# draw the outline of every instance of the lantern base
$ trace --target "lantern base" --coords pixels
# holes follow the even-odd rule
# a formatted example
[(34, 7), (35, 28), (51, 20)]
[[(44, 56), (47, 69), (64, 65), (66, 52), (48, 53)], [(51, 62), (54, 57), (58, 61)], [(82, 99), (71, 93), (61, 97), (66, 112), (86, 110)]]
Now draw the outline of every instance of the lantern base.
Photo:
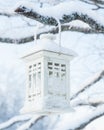
[(27, 109), (27, 107), (25, 108), (24, 106), (20, 111), (21, 114), (34, 113), (35, 114), (44, 115), (57, 114), (63, 114), (71, 112), (72, 112), (76, 111), (71, 107), (66, 108), (68, 109), (62, 109), (58, 108), (60, 109), (56, 108), (46, 109), (35, 110), (35, 108), (33, 109)]
[(34, 102), (30, 102), (26, 101), (24, 105), (24, 106), (20, 111), (21, 114), (32, 113), (43, 115), (53, 114), (57, 114), (68, 113), (74, 111), (70, 106), (70, 105), (69, 101), (66, 100), (59, 97), (55, 97), (55, 101), (51, 96), (51, 98), (48, 96), (42, 99), (40, 98), (39, 100), (39, 98)]

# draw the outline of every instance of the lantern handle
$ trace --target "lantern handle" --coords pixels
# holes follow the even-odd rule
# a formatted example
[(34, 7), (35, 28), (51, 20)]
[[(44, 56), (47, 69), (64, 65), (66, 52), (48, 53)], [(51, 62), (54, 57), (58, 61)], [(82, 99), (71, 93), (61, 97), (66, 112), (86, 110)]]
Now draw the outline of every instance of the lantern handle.
[(38, 23), (36, 23), (35, 31), (33, 32), (35, 32), (34, 35), (34, 40), (37, 45), (37, 34), (40, 27)]
[(60, 20), (56, 18), (58, 25), (58, 30), (59, 28), (58, 32), (59, 42), (59, 56), (61, 53), (61, 25)]
[[(58, 24), (58, 27), (59, 31), (58, 29), (59, 39), (59, 49), (60, 47), (59, 53), (60, 55), (61, 49), (61, 25), (60, 20), (56, 18), (56, 20)], [(37, 34), (38, 30), (40, 27), (41, 26), (37, 23), (35, 30), (34, 38), (36, 45), (37, 43)]]
[(58, 30), (59, 38), (59, 47), (61, 47), (61, 24), (59, 19), (57, 20), (58, 24), (59, 32)]

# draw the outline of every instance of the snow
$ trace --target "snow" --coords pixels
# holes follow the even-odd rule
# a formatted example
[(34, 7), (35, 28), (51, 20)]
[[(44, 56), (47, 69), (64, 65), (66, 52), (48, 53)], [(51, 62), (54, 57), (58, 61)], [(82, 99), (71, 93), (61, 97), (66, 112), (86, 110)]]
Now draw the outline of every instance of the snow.
[[(98, 13), (94, 12), (96, 11), (92, 9), (97, 7), (93, 5), (90, 5), (86, 6), (86, 3), (80, 1), (74, 0), (75, 1), (71, 0), (68, 2), (64, 2), (50, 8), (50, 7), (41, 8), (37, 8), (37, 6), (34, 6), (34, 5), (27, 2), (21, 3), (18, 4), (21, 5), (22, 5), (26, 7), (30, 10), (32, 9), (32, 10), (37, 12), (44, 16), (52, 17), (57, 19), (61, 19), (64, 15), (70, 15), (76, 12), (78, 12), (80, 15), (83, 14), (87, 15), (92, 18), (99, 23), (99, 24), (104, 25), (104, 19), (103, 17), (104, 13), (100, 12), (99, 10)], [(53, 11), (54, 9), (54, 13)], [(101, 15), (99, 14), (101, 13)]]
[(39, 115), (35, 115), (35, 116), (31, 118), (31, 120), (23, 125), (16, 130), (26, 130), (30, 128), (31, 124), (33, 124), (40, 116)]
[(63, 47), (57, 44), (52, 40), (55, 39), (55, 36), (51, 34), (43, 34), (45, 35), (41, 35), (40, 40), (36, 42), (38, 43), (33, 46), (35, 47), (30, 50), (32, 51), (26, 52), (28, 53), (24, 55), (24, 56), (38, 52), (43, 50), (44, 52), (44, 50), (49, 51), (56, 52), (54, 53), (59, 53), (71, 56), (77, 56), (77, 54), (73, 51), (69, 49)]
[(103, 130), (104, 128), (104, 124), (103, 126), (104, 122), (104, 116), (102, 116), (102, 117), (94, 121), (87, 126), (84, 130)]
[[(14, 105), (10, 106), (10, 102), (12, 102), (13, 105), (15, 103), (11, 101), (17, 98), (15, 96), (10, 98), (8, 95), (8, 89), (11, 96), (13, 93), (17, 95), (18, 97), (20, 96), (16, 94), (17, 92), (17, 90), (21, 91), (19, 93), (23, 95), (19, 98), (22, 98), (22, 103), (24, 98), (21, 97), (25, 96), (23, 93), (25, 86), (25, 84), (23, 84), (24, 80), (22, 81), (24, 73), (23, 71), (25, 71), (24, 68), (25, 65), (19, 58), (22, 54), (24, 52), (32, 47), (34, 47), (34, 43), (31, 43), (23, 45), (16, 45), (2, 44), (1, 42), (0, 47), (0, 57), (2, 61), (1, 63), (0, 61), (1, 74), (0, 79), (2, 79), (0, 83), (2, 83), (2, 87), (0, 84), (0, 90), (3, 90), (0, 92), (3, 92), (3, 100), (5, 95), (6, 101), (8, 98), (7, 106), (8, 104), (8, 108), (11, 108), (11, 112), (14, 108)], [(101, 72), (100, 69), (103, 68), (101, 63), (100, 62), (104, 60), (100, 58), (100, 60), (96, 61), (96, 63), (99, 62), (99, 65), (97, 64), (95, 68), (95, 73), (96, 71), (100, 71), (99, 73), (97, 73), (93, 78), (93, 73), (92, 73), (88, 70), (87, 71), (86, 68), (85, 66), (81, 67), (82, 66), (81, 64), (85, 62), (86, 59), (81, 61), (80, 58), (82, 59), (82, 56), (92, 52), (92, 48), (97, 44), (103, 45), (103, 39), (102, 35), (98, 36), (98, 41), (95, 37), (98, 35), (91, 36), (89, 35), (85, 36), (88, 38), (85, 38), (82, 34), (72, 33), (62, 33), (62, 44), (65, 48), (66, 47), (73, 49), (74, 46), (75, 51), (80, 55), (75, 59), (74, 63), (72, 60), (71, 69), (71, 83), (73, 80), (74, 82), (72, 83), (71, 84), (71, 90), (72, 90), (74, 94), (76, 92), (73, 90), (77, 90), (80, 89), (80, 83), (81, 82), (81, 84), (84, 78), (87, 79), (89, 74), (91, 76), (90, 81), (91, 81), (96, 78), (99, 74)], [(92, 87), (93, 89), (95, 88), (95, 90), (90, 89), (90, 93), (88, 92), (89, 97), (90, 95), (89, 101), (91, 102), (93, 101), (94, 103), (95, 97), (91, 94), (94, 90), (94, 93), (97, 93), (99, 91), (98, 97), (102, 91), (103, 90), (104, 90), (103, 86), (104, 86), (103, 80), (99, 82), (99, 86), (97, 83), (96, 87)], [(83, 121), (83, 116), (85, 116), (87, 112), (87, 109), (85, 113), (86, 106), (85, 108), (84, 106), (82, 109), (84, 112), (80, 111), (81, 109), (81, 108), (80, 107), (78, 112), (76, 107), (76, 112), (71, 115), (73, 115), (77, 118), (77, 114), (79, 113), (78, 117), (79, 116)], [(66, 121), (70, 118), (70, 114), (67, 115), (68, 119), (65, 120), (65, 117), (63, 117), (63, 129), (67, 127), (67, 128), (71, 127), (67, 124), (69, 124), (69, 121)], [(82, 96), (83, 101), (82, 104), (85, 101), (87, 101), (86, 94), (83, 94), (83, 98)], [(93, 66), (91, 62), (86, 62), (88, 66)], [(88, 57), (87, 61), (91, 61), (90, 58), (92, 59), (93, 62), (93, 58), (94, 57)], [(59, 120), (59, 126), (56, 127), (55, 126), (56, 130), (58, 128), (62, 129), (59, 127), (61, 123), (62, 124)], [(10, 87), (8, 86), (14, 86), (14, 84), (15, 84), (15, 88), (9, 89)], [(75, 77), (76, 75), (77, 80), (80, 81), (80, 82), (75, 82)], [(77, 42), (77, 46), (78, 45), (76, 48), (76, 41), (78, 41), (79, 38), (80, 42), (80, 43)], [(6, 80), (8, 85), (4, 87), (5, 83)], [(96, 51), (96, 55), (94, 56), (99, 56), (99, 55)], [(96, 43), (93, 42), (93, 44), (92, 46), (92, 41), (94, 41), (96, 40)], [(80, 52), (81, 48), (85, 49), (82, 52), (81, 50)], [(71, 119), (70, 119), (71, 124), (72, 124), (73, 120)], [(85, 67), (84, 69), (85, 75), (83, 72), (83, 67)], [(16, 73), (11, 73), (12, 71), (16, 71)], [(66, 41), (67, 42), (63, 42), (65, 37)], [(78, 69), (79, 70), (75, 69), (78, 65)], [(10, 84), (11, 80), (12, 77), (12, 84)], [(88, 39), (87, 42), (85, 44), (86, 39)], [(86, 84), (87, 84), (89, 80), (89, 78), (87, 82), (86, 80)], [(19, 81), (20, 82), (21, 85), (18, 85)], [(93, 69), (94, 71), (94, 67), (90, 67)], [(99, 102), (101, 98), (99, 96)], [(78, 119), (76, 119), (76, 123), (78, 120)], [(9, 77), (10, 77), (11, 74), (11, 78), (7, 78)], [(95, 47), (94, 53), (96, 49)], [(104, 95), (102, 94), (100, 95), (102, 95), (101, 97)], [(19, 112), (19, 108), (20, 108), (19, 106), (18, 110)], [(86, 75), (86, 70), (87, 72), (87, 74)], [(59, 40), (57, 39), (56, 39), (57, 41)], [(90, 46), (88, 46), (89, 43)], [(17, 85), (16, 85), (15, 83), (17, 83)], [(5, 93), (6, 93), (7, 93), (6, 96)], [(7, 77), (6, 79), (5, 76)], [(102, 83), (102, 88), (101, 86)], [(82, 88), (84, 87), (83, 85)], [(97, 99), (97, 94), (96, 97)], [(23, 102), (21, 105), (22, 106)], [(89, 49), (89, 53), (88, 51)], [(76, 64), (75, 62), (76, 60)], [(80, 69), (79, 67), (80, 65)], [(3, 72), (3, 76), (2, 74)], [(74, 74), (74, 78), (73, 76)], [(91, 98), (92, 96), (92, 100)], [(82, 118), (81, 116), (82, 114)]]
[[(13, 130), (18, 127), (19, 130), (28, 128), (34, 121), (36, 117), (26, 116), (27, 115), (20, 116), (19, 111), (23, 105), (24, 100), (25, 86), (25, 80), (26, 76), (25, 71), (25, 65), (20, 58), (23, 52), (31, 49), (31, 48), (35, 49), (35, 43), (31, 42), (23, 45), (13, 45), (0, 43), (0, 122), (4, 122), (4, 123), (0, 125), (0, 129), (1, 129), (15, 122), (20, 121), (32, 119), (22, 124), (24, 126), (17, 125)], [(87, 35), (81, 33), (73, 32), (65, 32), (61, 34), (61, 45), (66, 48), (71, 49), (79, 55), (72, 61), (70, 71), (71, 93), (71, 97), (77, 92), (85, 87), (89, 83), (96, 79), (104, 68), (104, 38), (103, 34), (99, 34)], [(37, 122), (38, 129), (47, 130), (64, 130), (73, 128), (73, 129), (81, 123), (89, 120), (91, 116), (95, 116), (104, 112), (104, 106), (95, 107), (93, 106), (89, 106), (90, 103), (104, 103), (104, 77), (91, 87), (86, 90), (85, 92), (80, 95), (74, 100), (73, 100), (72, 104), (75, 108), (75, 112), (68, 114), (63, 114), (55, 121), (56, 118), (52, 116), (47, 117), (48, 121), (42, 121), (39, 125)], [(34, 35), (35, 25), (34, 21), (29, 19), (24, 19), (21, 17), (12, 17), (8, 18), (4, 16), (0, 16), (0, 37), (4, 37), (19, 38), (27, 36)], [(90, 15), (88, 10), (95, 8), (93, 5), (85, 6), (85, 4), (78, 5), (76, 0), (68, 3), (66, 3), (64, 8), (62, 4), (53, 7), (45, 9), (45, 8), (41, 9), (37, 8), (41, 11), (39, 12), (44, 11), (43, 14), (49, 16), (53, 16), (59, 18), (61, 18), (64, 13), (69, 13), (70, 10), (76, 10), (80, 12), (83, 11), (84, 14), (85, 10), (89, 15), (94, 17), (99, 23), (104, 24), (100, 18), (104, 15), (104, 10), (98, 10), (95, 15), (93, 10)], [(84, 130), (104, 130), (104, 116), (103, 116), (90, 123)], [(9, 10), (10, 14), (11, 9), (19, 0), (7, 0), (3, 1), (0, 1), (0, 11), (5, 12)], [(76, 21), (69, 24), (73, 26), (77, 24), (82, 27), (88, 27), (88, 25)], [(80, 106), (76, 106), (81, 103), (86, 105)], [(32, 26), (29, 27), (27, 24), (28, 21)], [(59, 40), (57, 34), (56, 44)], [(45, 126), (41, 128), (41, 124), (45, 124)], [(55, 14), (60, 11), (58, 10), (62, 10), (61, 13)], [(47, 47), (42, 45), (42, 48), (46, 48)], [(41, 33), (44, 29), (39, 30)], [(66, 10), (66, 7), (71, 8)], [(50, 48), (50, 44), (47, 48), (51, 49)], [(49, 123), (49, 118), (52, 119)], [(17, 115), (20, 117), (13, 117)], [(49, 10), (53, 11), (49, 13)], [(11, 126), (9, 130), (12, 130)], [(45, 27), (46, 31), (48, 29)], [(7, 121), (6, 124), (4, 121)], [(58, 11), (54, 10), (57, 9)], [(6, 120), (11, 119), (8, 121)], [(29, 7), (29, 5), (26, 6)]]
[[(0, 21), (0, 26), (1, 24), (0, 29), (0, 37), (15, 38), (13, 39), (18, 38), (19, 38), (33, 35), (34, 31), (33, 25), (35, 25), (35, 22), (31, 21), (21, 17), (12, 17), (8, 18), (10, 17), (0, 16), (1, 20)], [(27, 28), (28, 23), (32, 26), (28, 26)], [(18, 20), (18, 24), (14, 24), (17, 22)]]
[[(24, 76), (23, 76), (25, 72), (25, 66), (24, 64), (19, 57), (20, 57), (22, 51), (26, 49), (32, 45), (30, 44), (25, 47), (27, 48), (23, 48), (23, 46), (13, 45), (9, 45), (5, 43), (5, 44), (0, 43), (0, 76), (0, 108), (2, 108), (0, 114), (0, 122), (6, 120), (12, 116), (17, 114), (19, 113), (19, 109), (23, 106), (22, 105), (21, 103), (24, 101), (21, 101), (21, 98), (24, 98), (25, 95), (22, 94), (22, 91), (25, 87), (25, 81), (26, 77)], [(5, 117), (4, 115), (5, 113)], [(17, 107), (14, 107), (15, 106)]]
[[(22, 61), (18, 59), (21, 55), (24, 52), (32, 47), (34, 47), (34, 45), (35, 44), (31, 43), (24, 45), (11, 45), (5, 44), (5, 45), (1, 43), (0, 46), (0, 57), (2, 61), (0, 64), (2, 70), (3, 76), (1, 75), (2, 83), (3, 86), (1, 87), (0, 87), (3, 92), (3, 95), (5, 95), (5, 93), (6, 87), (9, 89), (9, 85), (8, 88), (6, 85), (5, 89), (4, 89), (4, 85), (5, 81), (11, 81), (10, 77), (8, 80), (8, 76), (10, 73), (13, 79), (12, 82), (13, 87), (14, 85), (14, 83), (18, 81), (19, 83), (19, 81), (16, 77), (16, 76), (19, 77), (20, 80), (21, 78), (20, 82), (23, 82), (20, 75), (21, 75), (21, 73), (24, 73), (21, 67), (20, 67), (22, 64), (22, 67), (25, 66), (22, 62)], [(67, 41), (70, 41), (71, 40), (70, 44), (66, 42), (67, 43), (63, 42), (62, 43), (63, 46), (68, 47), (72, 49), (72, 43), (76, 45), (77, 38), (78, 40), (79, 38), (80, 42), (76, 48), (74, 46), (75, 52), (76, 50), (79, 55), (80, 56), (75, 58), (80, 58), (81, 58), (84, 52), (84, 55), (89, 52), (86, 51), (88, 50), (92, 50), (91, 47), (93, 48), (93, 46), (91, 46), (92, 41), (96, 36), (95, 34), (95, 37), (91, 36), (93, 38), (92, 40), (88, 34), (87, 37), (89, 40), (90, 41), (84, 44), (83, 43), (86, 38), (84, 38), (80, 36), (82, 34), (76, 35), (76, 33), (74, 33), (74, 35), (70, 33), (65, 33), (63, 34), (62, 35), (62, 41), (68, 35)], [(75, 70), (71, 71), (71, 77), (73, 73), (78, 79), (78, 76), (76, 76), (79, 74), (79, 79), (82, 82), (83, 78), (80, 79), (80, 76), (81, 77), (85, 76), (87, 78), (88, 75), (83, 75), (82, 73), (83, 71), (82, 66), (78, 71)], [(98, 92), (99, 89), (99, 93), (98, 95), (100, 95), (100, 94), (104, 88), (103, 89), (104, 84), (102, 79), (102, 89), (101, 86), (101, 81), (98, 83), (100, 84), (96, 86), (98, 87), (93, 87), (91, 88), (95, 88), (94, 93)], [(79, 113), (82, 120), (84, 118), (80, 115), (84, 116), (83, 114), (86, 113), (85, 111), (86, 107), (82, 108), (83, 112), (79, 110), (77, 113), (77, 109), (76, 112), (73, 114), (76, 118), (76, 114)], [(9, 96), (8, 101), (8, 108), (11, 108), (11, 111), (14, 107), (15, 106), (10, 106), (9, 103), (10, 101), (14, 100), (14, 97), (10, 98)], [(80, 64), (84, 62), (81, 62), (76, 59), (76, 60), (76, 64), (74, 62), (72, 64), (71, 69), (73, 65), (73, 67), (76, 68), (76, 66), (77, 63), (78, 67), (79, 67), (78, 63)], [(80, 88), (80, 84), (78, 88), (78, 83), (74, 88), (74, 86), (76, 82), (73, 82), (72, 86), (71, 84), (71, 88), (73, 91), (73, 88), (78, 89)], [(92, 94), (89, 93), (87, 94), (91, 95), (89, 99), (90, 102), (94, 102), (95, 98)], [(99, 36), (99, 40), (95, 42), (97, 43), (95, 44), (101, 44), (103, 40), (102, 36)], [(101, 71), (98, 73), (94, 75), (96, 76), (89, 79), (91, 80), (86, 81), (86, 84), (94, 79), (98, 76)], [(69, 124), (69, 122), (67, 122), (66, 123), (65, 118), (63, 118), (63, 130), (64, 130), (65, 126)], [(15, 84), (16, 90), (14, 88), (12, 92), (12, 93), (16, 91), (17, 93), (18, 87), (18, 83), (16, 86)], [(13, 69), (17, 71), (16, 74), (13, 75), (10, 70), (14, 70)], [(96, 66), (95, 70), (97, 71), (98, 69), (98, 72), (100, 67), (101, 69), (102, 65), (102, 63), (99, 68), (96, 64)], [(84, 93), (82, 98), (84, 103), (84, 100), (88, 100), (85, 98), (85, 94)], [(90, 49), (88, 48), (87, 50), (86, 46), (87, 48), (86, 44), (90, 44)], [(84, 50), (85, 51), (79, 51), (80, 49), (81, 46)], [(20, 87), (21, 89), (22, 95), (23, 93), (24, 89)], [(92, 62), (91, 62), (86, 65), (92, 66), (91, 65)], [(93, 60), (93, 57), (90, 57), (88, 58), (88, 62), (90, 58)], [(69, 118), (70, 118), (70, 114), (66, 116)], [(87, 74), (89, 72), (90, 74), (90, 71), (87, 70)], [(75, 78), (70, 79), (73, 81), (74, 79)], [(8, 86), (9, 84), (10, 86), (10, 82), (8, 82)], [(92, 93), (93, 91), (94, 90), (90, 90), (91, 92)], [(59, 122), (59, 124), (62, 124), (62, 122)], [(5, 76), (7, 76), (7, 79), (4, 77)], [(76, 123), (78, 120), (79, 119), (76, 119)], [(104, 59), (100, 59), (99, 63), (100, 61)], [(101, 97), (104, 95), (102, 93), (101, 95), (102, 95)], [(99, 100), (102, 98), (99, 97)], [(84, 73), (86, 69), (87, 68), (85, 68)], [(93, 75), (92, 73), (89, 75)], [(74, 38), (72, 37), (73, 35), (74, 37)], [(86, 49), (84, 49), (85, 46)], [(76, 71), (78, 73), (76, 74)], [(24, 85), (23, 85), (24, 87), (26, 86)], [(72, 122), (74, 121), (72, 120), (71, 120)], [(82, 47), (81, 45), (82, 42)], [(11, 90), (10, 93), (11, 95)], [(71, 126), (66, 126), (69, 127)], [(74, 43), (73, 41), (74, 39)], [(22, 75), (23, 78), (23, 74)], [(82, 86), (81, 88), (83, 88)], [(100, 90), (99, 88), (100, 86)], [(25, 96), (24, 94), (23, 96)], [(96, 97), (97, 98), (97, 94)], [(92, 100), (91, 98), (92, 96)], [(68, 120), (67, 118), (66, 120)], [(74, 123), (73, 125), (75, 125)], [(97, 56), (97, 53), (96, 54)], [(11, 64), (8, 64), (9, 63)], [(23, 103), (23, 100), (22, 101)], [(89, 109), (90, 111), (90, 108)], [(19, 112), (19, 109), (18, 110)], [(57, 127), (56, 128), (57, 130)], [(69, 38), (69, 40), (68, 39)], [(79, 112), (80, 111), (80, 113)]]
[(7, 127), (16, 122), (28, 120), (32, 118), (32, 115), (24, 115), (20, 116), (17, 116), (12, 118), (6, 122), (5, 122), (1, 124), (0, 125), (0, 129), (3, 129)]
[(72, 26), (77, 27), (82, 28), (80, 27), (84, 28), (88, 28), (91, 29), (91, 27), (87, 24), (79, 20), (75, 20), (67, 24), (71, 26), (69, 27), (74, 27)]
[(90, 101), (92, 103), (96, 103), (94, 104), (99, 103), (97, 104), (101, 103), (104, 103), (104, 95), (102, 91), (102, 93), (100, 92), (98, 93), (92, 94), (91, 97), (90, 96), (88, 100), (90, 104)]
[[(56, 127), (52, 130), (59, 130), (57, 129), (64, 130), (65, 130), (69, 128), (71, 129), (75, 129), (76, 126), (80, 124), (82, 118), (84, 122), (85, 118), (86, 120), (86, 114), (85, 114), (87, 111), (87, 115), (91, 113), (91, 109), (88, 107), (78, 107), (75, 111), (75, 113), (73, 113), (62, 115), (60, 117), (60, 122), (56, 124)], [(75, 115), (75, 116), (72, 115), (76, 114)]]
[(56, 124), (56, 127), (52, 130), (59, 130), (57, 129), (63, 130), (70, 129), (68, 128), (73, 129), (77, 128), (78, 125), (79, 127), (80, 122), (84, 122), (82, 123), (89, 121), (90, 119), (90, 117), (94, 117), (104, 112), (103, 109), (104, 111), (104, 105), (99, 107), (98, 106), (97, 110), (92, 109), (89, 107), (77, 107), (76, 109), (75, 116), (72, 116), (75, 114), (72, 113), (64, 115), (61, 116), (60, 122)]
[[(86, 86), (92, 85), (94, 81), (97, 81), (95, 80), (99, 79), (99, 77), (101, 74), (103, 70), (101, 70), (101, 71), (92, 76), (85, 81), (83, 82), (85, 83), (82, 83), (79, 90), (77, 91), (80, 91), (84, 89), (85, 88), (86, 89), (89, 87), (86, 88)], [(75, 92), (75, 91), (74, 90), (74, 92)]]

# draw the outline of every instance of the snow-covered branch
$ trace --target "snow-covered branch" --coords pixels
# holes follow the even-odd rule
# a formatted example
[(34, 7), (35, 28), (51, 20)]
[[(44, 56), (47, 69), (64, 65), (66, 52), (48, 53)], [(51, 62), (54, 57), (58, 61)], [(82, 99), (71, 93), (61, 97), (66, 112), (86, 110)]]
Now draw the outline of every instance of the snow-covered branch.
[(94, 112), (89, 115), (88, 116), (85, 120), (82, 121), (80, 125), (77, 126), (73, 129), (71, 130), (80, 130), (84, 128), (90, 123), (95, 120), (103, 116), (104, 116), (104, 105), (100, 105), (102, 106), (98, 106)]
[(87, 99), (83, 100), (79, 99), (76, 100), (71, 102), (71, 104), (73, 107), (80, 106), (86, 106), (97, 107), (101, 105), (104, 105), (104, 100), (98, 101), (90, 101)]
[(99, 4), (104, 5), (104, 1), (102, 0), (89, 0), (91, 1), (95, 3), (95, 4)]
[(36, 123), (41, 119), (45, 117), (46, 116), (34, 115), (21, 115), (14, 117), (7, 121), (1, 124), (0, 125), (0, 130), (10, 127), (15, 124), (19, 122), (21, 122), (28, 121), (26, 122), (17, 129), (19, 130), (26, 130), (30, 128), (31, 127), (33, 127), (31, 126), (36, 124), (34, 123)]
[(84, 2), (86, 3), (89, 4), (101, 5), (104, 5), (104, 1), (102, 0), (79, 0)]
[(27, 122), (20, 126), (17, 130), (25, 130), (29, 129), (34, 125), (40, 120), (44, 118), (46, 116), (42, 116), (36, 115), (35, 117), (35, 114), (33, 118), (32, 118)]
[(26, 115), (28, 116), (24, 115), (20, 115), (15, 117), (14, 117), (7, 121), (1, 124), (0, 125), (0, 130), (2, 130), (2, 129), (10, 127), (18, 122), (25, 121), (27, 121), (33, 117), (33, 115)]
[(40, 22), (41, 23), (45, 24), (46, 25), (58, 26), (56, 25), (58, 24), (56, 19), (52, 17), (44, 16), (40, 14), (37, 12), (35, 12), (31, 9), (29, 9), (23, 6), (18, 7), (15, 11), (17, 13), (23, 15), (27, 17), (35, 20)]
[(0, 42), (3, 43), (17, 44), (21, 44), (33, 41), (34, 40), (34, 36), (28, 36), (24, 38), (15, 39), (17, 38), (12, 39), (14, 38), (5, 38), (3, 37), (4, 38), (0, 37)]
[(36, 115), (38, 116), (33, 116), (35, 117), (31, 118), (31, 120), (30, 120), (26, 123), (19, 127), (17, 130), (25, 130), (29, 129), (34, 125), (40, 120), (44, 118), (46, 116), (42, 116)]
[[(64, 31), (75, 31), (80, 32), (86, 34), (95, 34), (104, 33), (104, 32), (100, 32), (96, 30), (96, 31), (92, 29), (88, 28), (77, 27), (68, 25), (62, 25), (61, 28), (62, 33)], [(30, 42), (34, 40), (34, 36), (32, 35), (30, 36), (29, 36), (21, 38), (15, 39), (17, 38), (12, 39), (14, 38), (10, 38), (0, 37), (0, 42), (3, 43), (18, 44), (22, 44)], [(54, 27), (48, 30), (44, 30), (42, 31), (37, 34), (37, 38), (38, 40), (41, 34), (45, 34), (49, 33), (56, 34), (59, 32), (59, 28), (58, 27)]]
[(14, 13), (13, 14), (6, 12), (0, 12), (0, 16), (12, 17), (17, 15)]
[[(91, 9), (89, 10), (85, 7), (86, 6), (81, 3), (82, 4), (82, 9), (80, 9), (76, 10), (75, 7), (77, 6), (73, 5), (76, 4), (73, 2), (73, 3), (75, 4), (73, 4), (67, 3), (67, 5), (65, 4), (63, 4), (63, 7), (61, 4), (52, 8), (52, 10), (50, 9), (36, 9), (25, 6), (20, 6), (14, 11), (17, 13), (21, 15), (23, 15), (27, 17), (35, 20), (40, 22), (41, 23), (46, 25), (57, 26), (58, 24), (57, 19), (59, 19), (60, 23), (63, 24), (68, 23), (75, 20), (79, 20), (84, 22), (88, 24), (93, 30), (97, 30), (99, 32), (104, 32), (104, 30), (103, 17), (99, 18), (101, 19), (96, 19), (98, 18), (93, 16), (97, 15), (95, 11)], [(56, 11), (56, 15), (52, 15), (45, 12), (49, 12), (53, 10), (59, 10), (60, 11)], [(60, 12), (60, 14), (57, 14), (57, 12)], [(64, 10), (66, 9), (67, 11), (65, 12)], [(79, 3), (77, 3), (77, 4), (81, 4)], [(62, 11), (61, 9), (62, 7)], [(69, 7), (68, 5), (69, 4)]]
[(84, 84), (79, 88), (81, 88), (76, 94), (71, 97), (71, 100), (75, 99), (76, 97), (90, 87), (97, 82), (103, 77), (104, 77), (104, 70), (101, 71), (101, 72), (97, 74), (93, 77), (85, 84)]

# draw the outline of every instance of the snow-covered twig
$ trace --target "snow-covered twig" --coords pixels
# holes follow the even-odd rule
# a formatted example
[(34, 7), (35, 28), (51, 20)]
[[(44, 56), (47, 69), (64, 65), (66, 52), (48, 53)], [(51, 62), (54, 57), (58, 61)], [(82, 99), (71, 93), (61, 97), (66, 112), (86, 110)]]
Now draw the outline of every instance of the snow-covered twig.
[[(100, 32), (96, 30), (96, 31), (89, 28), (84, 28), (72, 26), (70, 28), (70, 25), (63, 25), (62, 24), (61, 29), (62, 32), (67, 31), (74, 31), (81, 32), (87, 34), (95, 34), (104, 33), (104, 32)], [(14, 44), (14, 40), (16, 44), (22, 44), (30, 42), (34, 40), (34, 36), (27, 36), (27, 37), (16, 39), (17, 38), (13, 39), (13, 38), (0, 37), (0, 42), (3, 43), (7, 43)], [(56, 34), (58, 33), (58, 27), (54, 27), (54, 28), (44, 31), (41, 32), (37, 34), (37, 39), (39, 39), (40, 35), (43, 34), (49, 33)]]
[(81, 130), (87, 126), (88, 124), (97, 119), (103, 116), (104, 116), (104, 105), (99, 105), (96, 110), (89, 115), (88, 114), (88, 118), (87, 116), (86, 119), (81, 122), (77, 127), (77, 125), (74, 127), (75, 128), (70, 130)]
[(0, 16), (4, 16), (9, 17), (17, 16), (17, 14), (13, 13), (13, 14), (6, 12), (0, 12)]
[(102, 0), (89, 0), (96, 4), (99, 4), (104, 5), (104, 1)]
[(3, 43), (17, 44), (21, 44), (30, 42), (34, 40), (34, 37), (32, 36), (26, 36), (28, 37), (18, 39), (14, 38), (15, 39), (11, 38), (0, 37), (0, 42)]
[(89, 106), (96, 107), (100, 105), (103, 105), (104, 103), (104, 102), (93, 102), (95, 103), (91, 102), (85, 102), (87, 101), (83, 102), (80, 102), (80, 101), (76, 103), (75, 102), (74, 107), (77, 106)]
[[(66, 3), (68, 4), (63, 5), (64, 8), (62, 9), (67, 9), (67, 11), (68, 12), (64, 12), (64, 10), (59, 9), (62, 7), (61, 5), (58, 5), (58, 8), (57, 6), (51, 9), (57, 10), (58, 9), (60, 10), (57, 12), (61, 11), (62, 12), (60, 16), (58, 16), (57, 17), (60, 17), (59, 18), (59, 20), (61, 24), (68, 23), (74, 20), (80, 20), (88, 24), (93, 30), (104, 31), (104, 30), (103, 17), (99, 19), (95, 19), (98, 17), (94, 17), (96, 13), (97, 12), (93, 12), (95, 11), (91, 9), (89, 10), (87, 9), (85, 5), (84, 4), (84, 8), (83, 5), (81, 6), (85, 9), (81, 9), (77, 10), (74, 8), (77, 6), (73, 5), (77, 3), (72, 3), (70, 7), (70, 4), (71, 3)], [(45, 12), (48, 12), (51, 10), (48, 11), (48, 9), (44, 11), (44, 10), (38, 12), (38, 11), (29, 7), (25, 6), (21, 6), (19, 7), (14, 11), (17, 12), (19, 14), (23, 15), (29, 18), (33, 19), (42, 23), (46, 25), (57, 26), (58, 24), (56, 19), (55, 19), (56, 17), (56, 15), (55, 17), (53, 15), (49, 15)], [(71, 7), (72, 5), (73, 6), (73, 8)], [(69, 7), (67, 6), (69, 5)], [(69, 8), (69, 11), (68, 9)]]
[(82, 88), (75, 94), (71, 97), (71, 100), (75, 99), (76, 97), (87, 89), (91, 86), (97, 82), (103, 77), (104, 77), (104, 70), (102, 70), (102, 71), (98, 73), (93, 77), (89, 80), (88, 81), (85, 85), (84, 83), (80, 88)]
[(36, 125), (34, 124), (38, 122), (37, 121), (45, 117), (43, 116), (36, 115), (32, 118), (30, 119), (32, 120), (30, 120), (18, 128), (17, 130), (26, 130), (32, 127), (32, 125)]
[(13, 125), (18, 122), (25, 121), (27, 121), (33, 117), (33, 115), (20, 115), (15, 117), (14, 117), (7, 121), (1, 124), (0, 125), (0, 130), (4, 130), (2, 129), (10, 127)]

